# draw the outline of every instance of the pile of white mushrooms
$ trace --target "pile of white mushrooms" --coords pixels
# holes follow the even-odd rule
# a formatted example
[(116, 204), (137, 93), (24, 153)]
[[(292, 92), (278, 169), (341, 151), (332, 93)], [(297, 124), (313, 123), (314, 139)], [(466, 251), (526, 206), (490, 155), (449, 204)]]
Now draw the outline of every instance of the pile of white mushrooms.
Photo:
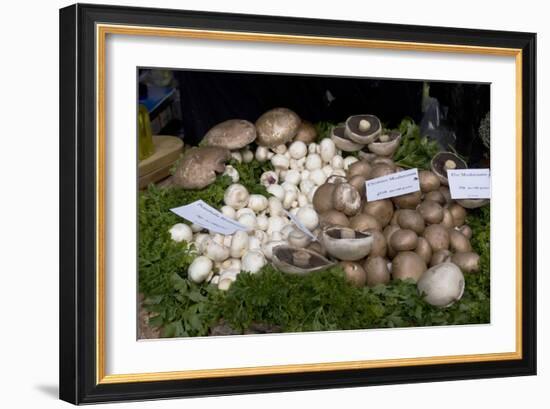
[[(343, 126), (333, 128), (330, 137), (316, 143), (317, 135), (314, 127), (289, 109), (277, 108), (264, 113), (254, 124), (244, 120), (229, 120), (215, 126), (204, 137), (201, 146), (188, 150), (174, 176), (174, 183), (184, 188), (199, 189), (213, 182), (218, 174), (227, 174), (234, 182), (226, 189), (220, 213), (249, 228), (228, 236), (210, 232), (198, 225), (176, 224), (170, 230), (172, 240), (192, 243), (199, 254), (188, 268), (188, 278), (197, 283), (208, 282), (226, 291), (242, 271), (257, 274), (268, 261), (281, 271), (297, 274), (308, 274), (341, 264), (349, 281), (356, 286), (386, 284), (392, 279), (413, 279), (428, 303), (442, 307), (450, 305), (461, 297), (464, 289), (464, 273), (473, 273), (479, 270), (479, 256), (473, 252), (469, 240), (473, 231), (465, 224), (466, 209), (484, 205), (487, 201), (453, 201), (447, 186), (446, 169), (466, 167), (465, 163), (451, 153), (443, 152), (433, 158), (431, 171), (419, 171), (421, 191), (388, 199), (367, 202), (364, 185), (367, 180), (403, 170), (391, 160), (402, 136), (396, 131), (384, 131), (378, 118), (372, 115), (356, 115), (349, 118)], [(246, 163), (256, 160), (262, 162), (270, 161), (274, 169), (262, 174), (258, 183), (264, 185), (271, 196), (251, 194), (240, 184), (237, 169), (225, 163), (231, 158)]]

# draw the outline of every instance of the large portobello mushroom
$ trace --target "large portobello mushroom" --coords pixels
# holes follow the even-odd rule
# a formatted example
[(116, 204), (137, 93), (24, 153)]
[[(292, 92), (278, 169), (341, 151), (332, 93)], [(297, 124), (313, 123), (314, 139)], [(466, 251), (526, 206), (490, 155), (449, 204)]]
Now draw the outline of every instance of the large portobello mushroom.
[(273, 265), (278, 269), (286, 273), (303, 275), (324, 270), (334, 266), (335, 264), (321, 255), (311, 250), (303, 248), (298, 248), (285, 245), (280, 245), (273, 248), (272, 259)]
[(285, 108), (276, 108), (266, 112), (260, 116), (256, 122), (257, 138), (258, 145), (262, 146), (273, 147), (287, 143), (294, 138), (298, 131), (301, 121), (298, 115), (289, 109)]
[(196, 147), (187, 151), (177, 167), (173, 176), (173, 181), (174, 185), (187, 189), (201, 189), (209, 185), (215, 181), (218, 173), (222, 173), (225, 169), (225, 163), (231, 158), (231, 154), (229, 150), (221, 147)]
[(253, 142), (256, 138), (256, 128), (251, 122), (240, 119), (231, 119), (218, 124), (211, 128), (204, 137), (202, 143), (203, 146), (214, 146), (235, 150), (242, 148)]

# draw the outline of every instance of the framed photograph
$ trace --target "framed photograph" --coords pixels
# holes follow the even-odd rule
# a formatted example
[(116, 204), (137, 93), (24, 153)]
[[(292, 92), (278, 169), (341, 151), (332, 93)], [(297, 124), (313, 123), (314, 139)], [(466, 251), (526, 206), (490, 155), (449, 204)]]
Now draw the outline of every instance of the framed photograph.
[(90, 5), (74, 5), (60, 10), (60, 249), (60, 399), (76, 404), (115, 401), (344, 387), (536, 374), (536, 237), (535, 76), (536, 34), (528, 33)]

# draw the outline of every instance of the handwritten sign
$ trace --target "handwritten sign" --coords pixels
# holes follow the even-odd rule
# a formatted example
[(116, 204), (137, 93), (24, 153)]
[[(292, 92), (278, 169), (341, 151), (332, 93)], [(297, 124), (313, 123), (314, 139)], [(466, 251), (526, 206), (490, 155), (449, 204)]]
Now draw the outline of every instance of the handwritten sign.
[(187, 205), (171, 209), (172, 212), (183, 218), (204, 228), (214, 232), (226, 235), (230, 235), (238, 231), (249, 231), (248, 227), (237, 222), (232, 219), (227, 217), (216, 209), (201, 200), (199, 200)]
[(491, 194), (491, 188), (490, 169), (460, 169), (458, 170), (448, 170), (447, 173), (449, 184), (450, 193), (452, 199), (483, 199), (490, 198)]
[(316, 241), (317, 237), (308, 229), (293, 215), (290, 212), (286, 211), (287, 215), (290, 219), (298, 228), (300, 230), (308, 236), (314, 241)]
[(393, 197), (415, 192), (420, 190), (418, 172), (419, 171), (415, 168), (376, 178), (366, 181), (366, 191), (367, 201), (374, 201)]

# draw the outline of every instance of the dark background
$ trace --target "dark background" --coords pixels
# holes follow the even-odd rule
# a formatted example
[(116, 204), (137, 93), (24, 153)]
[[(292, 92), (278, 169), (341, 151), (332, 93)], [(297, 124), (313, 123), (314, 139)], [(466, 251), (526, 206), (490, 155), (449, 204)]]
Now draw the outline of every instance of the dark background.
[[(207, 71), (173, 70), (171, 84), (178, 91), (181, 116), (175, 123), (170, 123), (162, 133), (183, 134), (186, 144), (196, 145), (210, 128), (218, 123), (231, 118), (241, 118), (254, 122), (264, 112), (275, 107), (286, 107), (292, 109), (302, 118), (314, 123), (320, 121), (341, 122), (353, 114), (376, 114), (387, 127), (396, 127), (404, 117), (410, 117), (421, 125), (423, 134), (439, 141), (444, 149), (452, 146), (460, 153), (469, 157), (472, 164), (480, 160), (486, 150), (478, 136), (480, 121), (490, 109), (490, 84), (430, 82), (429, 98), (423, 98), (423, 81), (398, 80), (271, 74), (242, 73)], [(148, 88), (140, 85), (140, 99), (147, 97)], [(148, 70), (142, 69), (139, 74), (141, 79)]]

